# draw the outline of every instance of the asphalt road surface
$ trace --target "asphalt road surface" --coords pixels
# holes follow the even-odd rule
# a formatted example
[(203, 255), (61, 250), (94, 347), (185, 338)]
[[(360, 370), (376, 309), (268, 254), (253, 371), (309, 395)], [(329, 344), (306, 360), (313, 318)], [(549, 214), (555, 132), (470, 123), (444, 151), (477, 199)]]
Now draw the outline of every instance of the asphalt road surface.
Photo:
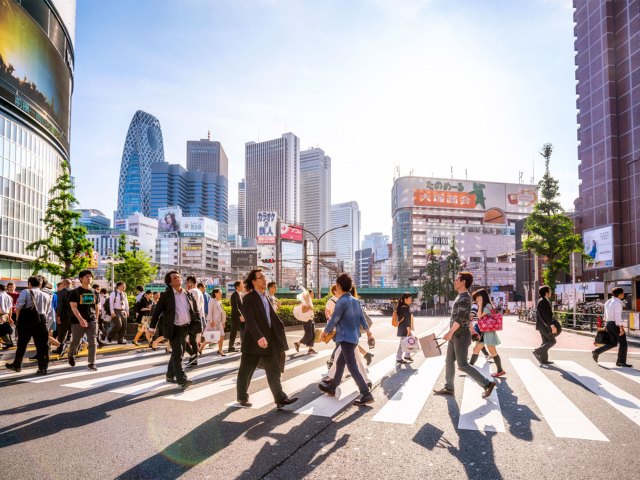
[[(262, 371), (257, 369), (250, 391), (253, 409), (236, 408), (235, 385), (239, 353), (221, 357), (209, 348), (197, 367), (187, 370), (195, 385), (183, 392), (164, 380), (168, 355), (146, 349), (98, 356), (98, 372), (89, 372), (84, 358), (73, 369), (62, 360), (51, 365), (48, 377), (35, 377), (35, 366), (25, 365), (21, 373), (0, 372), (0, 446), (2, 479), (261, 479), (463, 479), (541, 479), (638, 478), (640, 419), (640, 350), (630, 347), (628, 360), (635, 368), (615, 368), (615, 351), (602, 355), (598, 366), (591, 357), (592, 339), (564, 331), (550, 355), (555, 364), (541, 369), (530, 352), (541, 343), (534, 327), (507, 317), (499, 349), (507, 376), (498, 380), (498, 387), (487, 401), (480, 398), (481, 389), (458, 371), (454, 397), (432, 396), (433, 387), (441, 387), (444, 379), (444, 357), (426, 358), (418, 351), (412, 364), (396, 366), (394, 357), (398, 342), (388, 317), (374, 317), (375, 355), (368, 374), (375, 385), (372, 407), (351, 406), (356, 393), (352, 381), (344, 382), (336, 399), (325, 396), (318, 389), (332, 346), (318, 345), (316, 356), (290, 349), (283, 381), (285, 391), (300, 400), (282, 410), (276, 410)], [(441, 331), (447, 321), (441, 318), (416, 318), (415, 332)], [(481, 359), (476, 366), (488, 375), (496, 366)], [(302, 336), (302, 331), (287, 332), (290, 346)], [(11, 353), (3, 355), (2, 365), (11, 359)]]

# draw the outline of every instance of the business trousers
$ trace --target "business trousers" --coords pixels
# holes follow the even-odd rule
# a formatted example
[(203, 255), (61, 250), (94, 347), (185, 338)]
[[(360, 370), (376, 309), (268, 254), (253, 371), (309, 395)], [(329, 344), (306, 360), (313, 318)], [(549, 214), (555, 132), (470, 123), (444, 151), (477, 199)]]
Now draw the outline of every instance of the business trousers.
[(339, 342), (340, 349), (340, 353), (337, 357), (335, 375), (330, 385), (333, 389), (337, 389), (341, 382), (344, 371), (345, 365), (359, 389), (360, 393), (363, 395), (369, 395), (369, 388), (359, 370), (355, 355), (357, 344), (346, 342)]
[(263, 355), (247, 353), (243, 351), (241, 355), (241, 359), (237, 379), (237, 401), (245, 401), (249, 399), (248, 390), (251, 380), (259, 362), (261, 361), (267, 377), (268, 384), (276, 404), (288, 398), (282, 389), (279, 355), (278, 351), (270, 351)]
[(40, 321), (36, 314), (32, 316), (27, 314), (27, 309), (24, 309), (20, 316), (17, 326), (17, 348), (13, 364), (15, 367), (20, 368), (28, 344), (32, 337), (36, 348), (36, 353), (39, 369), (46, 370), (49, 363), (49, 355), (48, 332), (45, 322)]
[(451, 339), (448, 345), (446, 359), (445, 388), (450, 391), (454, 391), (454, 382), (456, 367), (456, 362), (459, 369), (475, 381), (484, 388), (485, 388), (492, 382), (484, 377), (479, 371), (469, 364), (467, 360), (469, 347), (471, 343), (471, 336), (468, 330), (459, 335), (454, 334)]
[(235, 340), (238, 330), (240, 330), (240, 335), (241, 341), (243, 336), (243, 324), (238, 317), (238, 319), (233, 319), (231, 320), (229, 340), (229, 349), (233, 349), (235, 345)]
[(75, 355), (82, 338), (86, 333), (88, 345), (88, 364), (95, 364), (96, 358), (96, 350), (98, 329), (98, 325), (96, 321), (90, 321), (85, 329), (78, 323), (71, 324), (72, 339), (68, 355), (71, 357)]
[(117, 334), (118, 341), (123, 341), (126, 333), (127, 319), (125, 310), (121, 309), (114, 309), (115, 314), (116, 315), (112, 317), (111, 324), (109, 331), (108, 336), (109, 341), (112, 341)]
[(71, 323), (70, 318), (66, 318), (60, 317), (60, 323), (57, 330), (57, 339), (60, 343), (60, 347), (57, 348), (59, 354), (62, 351), (63, 343), (67, 341), (67, 337), (71, 334)]
[(536, 351), (539, 355), (542, 362), (548, 362), (548, 353), (549, 349), (553, 347), (557, 342), (551, 330), (541, 329), (539, 332), (541, 337), (542, 343), (540, 347)]
[(626, 363), (627, 357), (627, 343), (626, 334), (621, 336), (619, 334), (619, 326), (613, 321), (608, 321), (605, 327), (608, 333), (609, 341), (607, 344), (594, 350), (598, 355), (618, 346), (618, 354), (617, 363)]
[(182, 365), (182, 360), (185, 348), (185, 340), (189, 332), (189, 325), (178, 326), (174, 325), (173, 334), (169, 341), (172, 349), (166, 376), (169, 378), (175, 378), (178, 384), (182, 384), (186, 382), (187, 378)]

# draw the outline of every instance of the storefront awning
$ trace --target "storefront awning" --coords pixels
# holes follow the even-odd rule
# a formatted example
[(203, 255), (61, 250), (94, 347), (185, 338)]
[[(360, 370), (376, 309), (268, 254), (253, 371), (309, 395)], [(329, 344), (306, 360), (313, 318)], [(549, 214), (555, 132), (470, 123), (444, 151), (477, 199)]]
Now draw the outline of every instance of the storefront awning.
[(636, 277), (640, 277), (640, 265), (636, 265), (605, 273), (604, 278), (605, 282), (609, 282), (626, 281), (633, 279)]

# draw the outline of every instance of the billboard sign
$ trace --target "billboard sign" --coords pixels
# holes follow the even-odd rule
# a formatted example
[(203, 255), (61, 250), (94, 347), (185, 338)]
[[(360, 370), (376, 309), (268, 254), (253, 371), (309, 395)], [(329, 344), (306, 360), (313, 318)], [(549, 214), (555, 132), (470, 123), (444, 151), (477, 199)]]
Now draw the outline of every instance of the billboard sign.
[(613, 249), (613, 227), (610, 225), (604, 227), (583, 231), (583, 239), (584, 253), (590, 258), (584, 261), (584, 270), (593, 270), (597, 269), (610, 268), (614, 266)]
[(182, 217), (180, 224), (180, 237), (209, 237), (218, 239), (218, 222), (212, 219), (204, 217)]
[(281, 223), (281, 231), (280, 236), (281, 240), (288, 240), (298, 242), (303, 242), (303, 232), (300, 226), (293, 225)]
[(454, 209), (472, 211), (484, 211), (494, 208), (513, 213), (530, 213), (538, 199), (537, 187), (533, 185), (500, 183), (480, 181), (443, 179), (427, 177), (401, 177), (395, 181), (392, 195), (393, 209), (417, 207), (421, 208)]
[(180, 207), (176, 206), (167, 207), (158, 209), (158, 221), (159, 219), (158, 230), (160, 234), (179, 234), (182, 220), (182, 211)]
[(257, 253), (256, 249), (231, 249), (231, 267), (241, 269), (249, 269), (257, 266)]
[(257, 211), (257, 244), (276, 244), (276, 235), (277, 213), (273, 211)]
[(65, 34), (62, 26), (45, 1), (24, 3), (24, 7), (14, 0), (0, 2), (0, 93), (0, 97), (12, 106), (15, 111), (41, 127), (68, 153), (69, 149), (70, 106), (72, 89), (72, 56), (65, 44)]

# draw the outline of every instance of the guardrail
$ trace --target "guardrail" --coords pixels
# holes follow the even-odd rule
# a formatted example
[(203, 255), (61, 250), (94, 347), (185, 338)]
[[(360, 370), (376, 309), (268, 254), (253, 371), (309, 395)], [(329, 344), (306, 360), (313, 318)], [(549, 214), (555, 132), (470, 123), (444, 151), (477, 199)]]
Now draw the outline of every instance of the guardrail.
[[(558, 319), (564, 328), (567, 328), (579, 330), (587, 330), (592, 332), (603, 326), (602, 315), (601, 313), (592, 313), (576, 312), (575, 319), (572, 311), (565, 311), (553, 310), (554, 317)], [(530, 323), (536, 323), (536, 309), (522, 309), (517, 312), (519, 320)]]

